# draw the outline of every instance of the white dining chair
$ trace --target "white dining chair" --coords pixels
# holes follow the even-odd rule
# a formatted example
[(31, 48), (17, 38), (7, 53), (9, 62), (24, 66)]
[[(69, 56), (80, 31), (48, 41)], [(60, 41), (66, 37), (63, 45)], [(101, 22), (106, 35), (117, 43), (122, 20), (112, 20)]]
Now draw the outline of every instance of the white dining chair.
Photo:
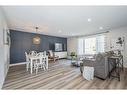
[(36, 55), (41, 57), (44, 56), (44, 53), (42, 52), (40, 52)]
[(36, 75), (37, 73), (39, 68), (43, 69), (41, 68), (43, 68), (45, 72), (45, 62), (43, 61), (43, 57), (40, 57), (38, 56), (35, 61), (34, 66), (35, 71), (36, 69)]
[(42, 61), (44, 64), (46, 70), (48, 70), (48, 59), (46, 58), (48, 58), (46, 54), (46, 51), (42, 52), (40, 52), (40, 56), (42, 57)]
[(45, 56), (41, 58), (43, 59), (40, 61), (42, 61), (44, 70), (48, 69), (47, 68), (46, 65), (47, 67), (46, 62), (46, 57)]
[(30, 54), (32, 56), (36, 56), (37, 52), (35, 51), (30, 51), (29, 55)]
[(27, 51), (26, 53), (25, 51), (26, 63), (26, 68), (27, 72), (30, 66), (30, 61), (28, 55)]
[(44, 56), (46, 56), (46, 51), (42, 52), (44, 53)]

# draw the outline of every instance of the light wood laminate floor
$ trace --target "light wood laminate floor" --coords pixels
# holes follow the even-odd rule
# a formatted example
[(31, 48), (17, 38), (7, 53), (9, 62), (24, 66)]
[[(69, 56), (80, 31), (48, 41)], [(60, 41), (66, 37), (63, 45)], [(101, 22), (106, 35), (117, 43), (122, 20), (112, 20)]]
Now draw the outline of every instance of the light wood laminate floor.
[(26, 72), (25, 65), (21, 65), (10, 67), (9, 71), (5, 80), (5, 82), (2, 89), (127, 89), (127, 70), (124, 70), (124, 72), (121, 72), (121, 80), (119, 83), (118, 79), (114, 78), (107, 78), (106, 80), (102, 80), (98, 78), (95, 77), (94, 80), (90, 81), (85, 80), (82, 76), (81, 77), (80, 71), (78, 67), (71, 66), (71, 64), (69, 60), (60, 60), (54, 63), (49, 63), (49, 70), (47, 71), (39, 70), (38, 74), (34, 74), (36, 73), (31, 74), (28, 72)]

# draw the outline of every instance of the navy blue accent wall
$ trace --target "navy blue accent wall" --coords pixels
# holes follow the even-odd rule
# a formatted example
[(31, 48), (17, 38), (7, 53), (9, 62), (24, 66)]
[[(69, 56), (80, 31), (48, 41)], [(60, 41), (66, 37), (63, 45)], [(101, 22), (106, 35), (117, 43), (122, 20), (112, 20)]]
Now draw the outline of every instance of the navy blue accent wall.
[[(67, 38), (59, 37), (45, 35), (32, 33), (18, 31), (16, 30), (10, 30), (11, 41), (10, 56), (10, 62), (11, 64), (16, 63), (25, 62), (25, 52), (24, 54), (25, 50), (27, 52), (34, 50), (38, 52), (50, 50), (54, 50), (54, 44), (57, 43), (62, 43), (63, 47), (63, 51), (67, 51)], [(33, 39), (35, 36), (39, 36), (41, 39), (41, 43), (38, 45), (33, 44)]]

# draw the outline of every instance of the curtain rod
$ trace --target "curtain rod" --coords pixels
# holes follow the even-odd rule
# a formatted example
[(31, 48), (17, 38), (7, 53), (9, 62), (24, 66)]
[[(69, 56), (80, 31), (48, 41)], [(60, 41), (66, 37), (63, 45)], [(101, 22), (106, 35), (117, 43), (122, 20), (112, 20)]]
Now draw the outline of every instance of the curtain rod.
[(90, 36), (97, 35), (105, 33), (109, 33), (109, 31), (105, 31), (107, 32), (96, 33), (84, 35), (78, 36), (74, 36), (77, 37), (83, 37)]

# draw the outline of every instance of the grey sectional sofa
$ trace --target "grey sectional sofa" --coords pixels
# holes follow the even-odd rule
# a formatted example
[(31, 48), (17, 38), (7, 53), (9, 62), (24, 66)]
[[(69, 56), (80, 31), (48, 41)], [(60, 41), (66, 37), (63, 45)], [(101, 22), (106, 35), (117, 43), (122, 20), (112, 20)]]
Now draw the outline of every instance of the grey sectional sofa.
[[(80, 70), (82, 74), (83, 72), (84, 66), (90, 66), (94, 67), (94, 76), (98, 77), (102, 79), (106, 79), (109, 73), (108, 64), (108, 56), (110, 56), (106, 53), (101, 53), (97, 54), (93, 59), (87, 59), (87, 58), (82, 61), (84, 62), (80, 64)], [(110, 72), (112, 69), (111, 67)]]

